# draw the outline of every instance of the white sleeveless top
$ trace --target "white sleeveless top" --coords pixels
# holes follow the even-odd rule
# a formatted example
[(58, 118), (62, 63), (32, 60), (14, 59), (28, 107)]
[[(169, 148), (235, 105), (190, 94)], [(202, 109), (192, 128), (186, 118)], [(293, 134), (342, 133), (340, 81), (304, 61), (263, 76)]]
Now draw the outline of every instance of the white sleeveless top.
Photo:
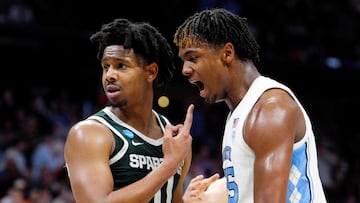
[(254, 153), (244, 140), (243, 134), (244, 124), (250, 111), (263, 93), (267, 90), (273, 88), (279, 88), (288, 92), (299, 105), (305, 118), (306, 126), (306, 132), (304, 137), (298, 142), (294, 144), (293, 148), (292, 163), (288, 185), (287, 194), (287, 203), (324, 203), (326, 201), (319, 175), (318, 169), (317, 154), (315, 141), (311, 123), (309, 118), (302, 106), (291, 90), (287, 87), (267, 77), (261, 76), (254, 80), (243, 99), (228, 117), (226, 122), (222, 148), (222, 153), (224, 174), (227, 180), (227, 186), (229, 198), (229, 202), (234, 203), (254, 203), (254, 181), (254, 163), (255, 157)]

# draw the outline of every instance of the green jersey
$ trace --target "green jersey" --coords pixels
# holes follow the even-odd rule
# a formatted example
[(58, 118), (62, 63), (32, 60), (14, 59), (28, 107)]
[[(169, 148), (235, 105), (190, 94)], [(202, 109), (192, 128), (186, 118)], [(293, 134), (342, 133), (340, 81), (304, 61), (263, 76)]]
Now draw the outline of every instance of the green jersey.
[[(89, 119), (97, 120), (106, 126), (112, 131), (115, 142), (115, 149), (109, 158), (109, 162), (114, 182), (114, 190), (124, 187), (143, 178), (144, 177), (158, 166), (163, 160), (163, 155), (162, 148), (163, 138), (157, 139), (153, 139), (146, 136), (131, 126), (123, 122), (110, 111), (109, 107), (105, 107), (105, 108), (96, 113), (88, 118)], [(150, 203), (168, 203), (172, 202), (173, 195), (179, 180), (183, 165), (182, 164), (175, 175), (170, 178), (156, 194)], [(167, 118), (153, 110), (153, 111), (157, 118), (160, 127), (165, 134), (165, 125), (169, 122)]]

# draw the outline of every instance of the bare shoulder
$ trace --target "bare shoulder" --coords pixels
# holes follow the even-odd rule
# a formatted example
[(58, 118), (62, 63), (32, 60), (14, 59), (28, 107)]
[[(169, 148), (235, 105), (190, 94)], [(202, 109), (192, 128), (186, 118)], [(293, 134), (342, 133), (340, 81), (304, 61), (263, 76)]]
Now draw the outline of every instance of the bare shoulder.
[(257, 105), (268, 108), (275, 107), (291, 110), (296, 110), (300, 107), (298, 105), (292, 96), (286, 91), (282, 89), (276, 88), (272, 89), (270, 89), (264, 92), (257, 103)]
[(85, 142), (101, 141), (110, 136), (99, 136), (105, 134), (110, 134), (111, 132), (107, 127), (100, 123), (94, 120), (83, 120), (73, 125), (70, 129), (68, 133), (68, 138), (67, 136), (68, 141), (73, 141), (71, 140)]
[(68, 134), (64, 150), (64, 156), (69, 179), (74, 195), (79, 202), (88, 202), (91, 198), (93, 203), (98, 198), (100, 193), (110, 193), (112, 181), (111, 173), (109, 167), (109, 159), (113, 144), (113, 138), (111, 132), (107, 127), (96, 121), (92, 120), (84, 120), (73, 125)]
[(96, 121), (92, 120), (84, 120), (77, 123), (72, 126), (68, 133), (67, 138), (65, 145), (65, 158), (67, 159), (71, 153), (71, 156), (80, 155), (84, 153), (88, 153), (89, 154), (99, 152), (103, 152), (103, 150), (107, 150), (109, 154), (112, 147), (113, 142), (113, 138), (111, 132), (107, 127)]
[[(297, 135), (304, 134), (305, 129), (304, 120), (301, 108), (292, 96), (284, 90), (275, 88), (264, 92), (249, 114), (245, 128), (245, 138), (248, 144), (252, 146), (258, 146), (260, 140), (267, 145), (270, 143), (282, 143), (286, 142), (290, 144), (294, 143), (295, 138)], [(259, 149), (262, 151), (264, 146), (260, 145)]]
[(297, 119), (301, 118), (302, 114), (300, 107), (291, 95), (284, 90), (278, 89), (270, 89), (263, 94), (255, 105), (251, 111), (249, 115), (248, 120), (249, 128), (252, 125), (259, 125), (260, 123), (259, 129), (266, 129), (267, 125), (271, 125), (272, 127), (277, 126), (281, 127), (285, 124), (293, 124), (298, 121)]

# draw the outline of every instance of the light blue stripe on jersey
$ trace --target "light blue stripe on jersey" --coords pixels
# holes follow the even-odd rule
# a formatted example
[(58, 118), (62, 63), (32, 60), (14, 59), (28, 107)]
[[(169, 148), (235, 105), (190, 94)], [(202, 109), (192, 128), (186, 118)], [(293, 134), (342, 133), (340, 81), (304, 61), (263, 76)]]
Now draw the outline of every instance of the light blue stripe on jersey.
[(310, 202), (311, 196), (311, 184), (309, 178), (311, 178), (307, 176), (307, 174), (309, 158), (307, 155), (307, 142), (293, 152), (292, 164), (289, 178), (287, 194), (287, 203), (297, 203)]

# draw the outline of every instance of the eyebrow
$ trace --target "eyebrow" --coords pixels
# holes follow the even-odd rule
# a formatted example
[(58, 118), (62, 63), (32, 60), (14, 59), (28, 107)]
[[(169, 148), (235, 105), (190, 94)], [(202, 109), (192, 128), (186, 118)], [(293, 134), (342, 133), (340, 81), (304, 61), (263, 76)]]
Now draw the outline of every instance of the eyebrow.
[(101, 63), (102, 63), (109, 60), (113, 60), (121, 62), (125, 63), (123, 62), (128, 62), (128, 60), (125, 60), (127, 59), (112, 56), (108, 57), (110, 56), (106, 57), (105, 57), (101, 59)]
[[(187, 57), (186, 56), (191, 54), (197, 51), (195, 50), (189, 49), (191, 50), (187, 50), (183, 55), (183, 57)], [(182, 58), (180, 55), (179, 53), (179, 57)]]

